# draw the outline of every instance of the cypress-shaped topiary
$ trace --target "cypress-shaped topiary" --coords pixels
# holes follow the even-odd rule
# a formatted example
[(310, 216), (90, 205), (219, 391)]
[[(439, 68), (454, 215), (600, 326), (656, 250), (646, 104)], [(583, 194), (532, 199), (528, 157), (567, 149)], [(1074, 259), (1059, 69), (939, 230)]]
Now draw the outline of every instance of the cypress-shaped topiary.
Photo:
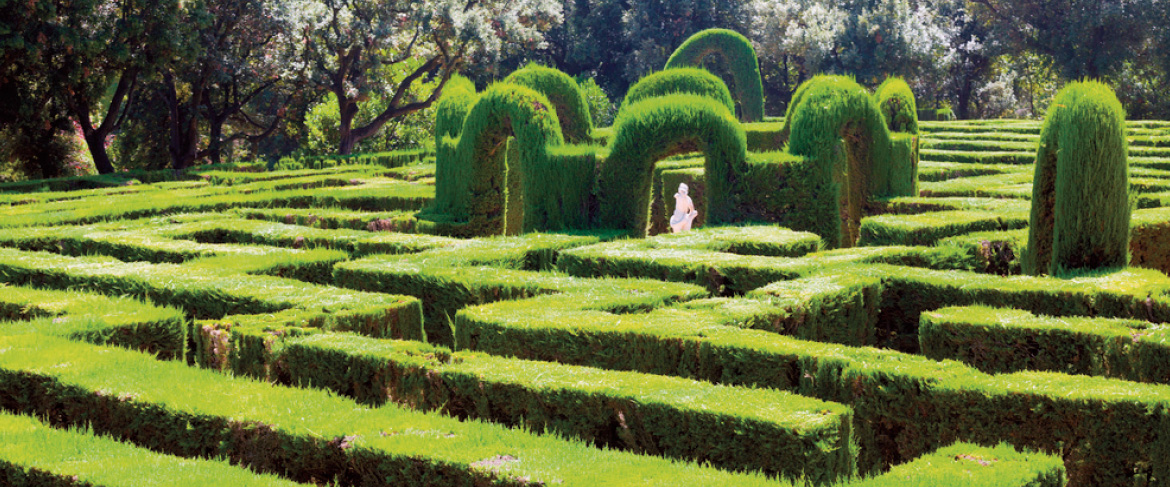
[(1098, 81), (1071, 82), (1057, 95), (1050, 108), (1043, 127), (1036, 159), (1028, 246), (1021, 259), (1025, 272), (1034, 275), (1048, 274), (1062, 276), (1103, 269), (1124, 267), (1128, 261), (1131, 206), (1129, 192), (1125, 113), (1113, 90)]
[(588, 142), (593, 129), (593, 124), (588, 105), (583, 93), (576, 81), (571, 77), (562, 71), (532, 63), (506, 77), (504, 81), (527, 87), (546, 96), (555, 108), (561, 127), (564, 139), (567, 143), (578, 144)]
[(611, 151), (602, 166), (598, 181), (599, 216), (598, 227), (623, 230), (634, 236), (644, 237), (647, 233), (653, 170), (657, 161), (674, 154), (699, 151), (706, 156), (705, 170), (707, 189), (707, 221), (713, 223), (728, 222), (736, 211), (741, 193), (735, 189), (746, 172), (746, 137), (741, 125), (724, 105), (710, 98), (691, 94), (676, 94), (646, 99), (634, 104), (621, 114), (615, 124), (616, 132)]
[(665, 69), (692, 66), (698, 66), (707, 55), (717, 53), (725, 58), (730, 68), (735, 87), (735, 94), (742, 110), (741, 119), (746, 122), (762, 121), (764, 117), (764, 101), (763, 88), (758, 59), (754, 48), (749, 40), (739, 33), (725, 29), (707, 29), (694, 34), (680, 45), (668, 59)]
[(672, 94), (691, 94), (709, 97), (724, 105), (733, 114), (735, 102), (725, 83), (715, 75), (705, 70), (697, 68), (672, 68), (656, 72), (642, 78), (630, 88), (619, 110), (618, 118), (629, 107), (644, 99)]
[(873, 94), (890, 131), (918, 134), (918, 113), (914, 95), (907, 83), (901, 77), (890, 77), (880, 84)]
[[(498, 83), (485, 90), (468, 112), (458, 139), (445, 138), (436, 154), (436, 195), (431, 207), (421, 213), (418, 218), (438, 223), (444, 232), (462, 236), (480, 236), (501, 235), (505, 233), (507, 212), (516, 210), (507, 208), (508, 171), (518, 171), (522, 179), (521, 188), (527, 185), (522, 176), (525, 171), (544, 163), (549, 146), (562, 146), (563, 140), (557, 117), (548, 98), (531, 89), (511, 83)], [(509, 137), (515, 137), (519, 160), (509, 164), (506, 159)]]

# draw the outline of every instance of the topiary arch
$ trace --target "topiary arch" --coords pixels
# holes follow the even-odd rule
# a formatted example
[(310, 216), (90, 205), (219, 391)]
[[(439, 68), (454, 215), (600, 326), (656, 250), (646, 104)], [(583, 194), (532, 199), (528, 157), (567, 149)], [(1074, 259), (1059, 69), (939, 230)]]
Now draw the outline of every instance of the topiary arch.
[(1053, 101), (1043, 127), (1036, 160), (1028, 245), (1022, 259), (1024, 272), (1035, 275), (1046, 274), (1061, 276), (1102, 269), (1124, 267), (1128, 262), (1131, 211), (1129, 193), (1125, 113), (1113, 90), (1100, 82), (1073, 82), (1066, 86)]
[(708, 222), (717, 223), (726, 222), (737, 206), (735, 186), (745, 172), (746, 160), (746, 138), (743, 128), (723, 104), (710, 98), (691, 94), (677, 94), (646, 99), (633, 105), (619, 118), (611, 152), (601, 167), (598, 183), (599, 227), (627, 231), (633, 236), (644, 237), (647, 233), (653, 170), (657, 161), (674, 154), (700, 151), (706, 156), (706, 166)]
[[(458, 138), (442, 137), (436, 148), (436, 195), (431, 207), (419, 214), (419, 218), (435, 223), (446, 233), (462, 236), (480, 236), (501, 235), (505, 233), (508, 212), (522, 211), (514, 201), (509, 209), (508, 186), (509, 174), (519, 174), (523, 185), (523, 174), (546, 161), (549, 147), (564, 144), (560, 125), (549, 98), (531, 89), (511, 83), (500, 83), (490, 87), (481, 94), (467, 113)], [(519, 160), (511, 164), (506, 159), (508, 137), (515, 137)]]
[(725, 29), (708, 29), (695, 34), (682, 43), (668, 59), (665, 68), (697, 67), (707, 55), (715, 53), (723, 56), (730, 68), (735, 87), (735, 96), (741, 106), (741, 120), (747, 122), (763, 121), (764, 115), (764, 99), (762, 81), (757, 57), (754, 48), (749, 40), (739, 33)]
[(653, 97), (686, 93), (709, 97), (724, 105), (733, 114), (735, 110), (735, 102), (725, 83), (715, 75), (705, 70), (697, 68), (671, 68), (648, 75), (642, 78), (629, 89), (619, 111), (619, 115), (629, 107), (637, 102)]
[(503, 81), (527, 87), (546, 96), (555, 108), (565, 142), (574, 144), (587, 143), (594, 128), (587, 102), (577, 82), (567, 74), (559, 70), (535, 64), (530, 64), (510, 75)]
[[(916, 187), (917, 175), (914, 158), (916, 138), (909, 134), (899, 137), (891, 133), (874, 97), (852, 79), (844, 76), (817, 76), (799, 87), (791, 102), (783, 131), (789, 134), (789, 153), (808, 159), (809, 190), (817, 201), (793, 228), (818, 233), (830, 247), (848, 247), (856, 243), (864, 205), (872, 197), (912, 195)], [(832, 201), (827, 195), (836, 195), (836, 202)]]

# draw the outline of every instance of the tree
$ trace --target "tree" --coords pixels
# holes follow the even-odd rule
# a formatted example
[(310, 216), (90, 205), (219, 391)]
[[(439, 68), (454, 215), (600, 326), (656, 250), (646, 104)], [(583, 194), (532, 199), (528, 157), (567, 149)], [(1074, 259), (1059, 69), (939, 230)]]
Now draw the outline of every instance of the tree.
[[(183, 52), (174, 62), (161, 66), (157, 87), (168, 111), (169, 148), (173, 169), (190, 167), (197, 160), (210, 157), (213, 162), (220, 162), (222, 147), (238, 140), (255, 141), (272, 133), (284, 117), (286, 105), (291, 98), (301, 93), (299, 89), (279, 90), (286, 86), (297, 86), (296, 81), (303, 77), (300, 63), (289, 57), (295, 51), (287, 46), (294, 40), (275, 3), (258, 0), (202, 0), (185, 4), (182, 12)], [(267, 113), (263, 116), (256, 112), (257, 107)], [(224, 131), (234, 126), (236, 130), (229, 134)]]
[(115, 171), (106, 147), (109, 137), (125, 119), (126, 107), (138, 88), (140, 77), (151, 72), (159, 64), (169, 62), (176, 53), (175, 25), (179, 0), (79, 0), (61, 4), (55, 23), (60, 35), (47, 41), (56, 52), (52, 72), (70, 114), (79, 125), (99, 173), (105, 174)]
[[(561, 21), (561, 4), (552, 0), (530, 0), (519, 2), (500, 0), (477, 1), (473, 0), (293, 0), (286, 11), (303, 37), (303, 54), (310, 63), (316, 86), (332, 93), (337, 98), (339, 113), (339, 154), (349, 154), (358, 142), (379, 132), (389, 121), (431, 106), (439, 96), (444, 85), (464, 62), (490, 62), (508, 47), (521, 46), (533, 49), (545, 48), (543, 33)], [(361, 104), (368, 102), (374, 92), (384, 93), (385, 108), (368, 123), (354, 126)], [(414, 61), (416, 67), (399, 77), (381, 82), (372, 74), (386, 66), (403, 64)], [(425, 79), (438, 79), (433, 88), (420, 89)]]
[(1159, 17), (1156, 13), (1166, 8), (1164, 0), (968, 0), (972, 9), (988, 20), (990, 25), (1013, 50), (1027, 50), (1051, 57), (1065, 79), (1098, 78), (1117, 73), (1140, 49), (1150, 34), (1160, 30), (1155, 23)]

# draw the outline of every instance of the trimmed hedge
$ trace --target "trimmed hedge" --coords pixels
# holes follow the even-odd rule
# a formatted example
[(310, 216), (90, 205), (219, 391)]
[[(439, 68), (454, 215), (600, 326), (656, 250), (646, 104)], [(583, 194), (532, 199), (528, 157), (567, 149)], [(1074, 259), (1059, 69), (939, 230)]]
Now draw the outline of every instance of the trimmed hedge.
[(1028, 221), (1024, 214), (1001, 214), (986, 212), (960, 211), (945, 211), (934, 213), (925, 213), (913, 215), (883, 215), (868, 217), (862, 220), (858, 245), (867, 246), (901, 245), (916, 246), (932, 246), (945, 238), (967, 233), (983, 231), (1020, 229), (1027, 227)]
[(583, 93), (575, 80), (560, 70), (535, 64), (530, 64), (519, 70), (515, 71), (504, 79), (504, 83), (511, 83), (527, 87), (547, 97), (555, 109), (560, 124), (564, 142), (571, 144), (582, 144), (591, 142), (590, 136), (593, 131), (593, 122)]
[(747, 196), (740, 189), (746, 171), (746, 142), (743, 128), (725, 108), (714, 100), (696, 95), (678, 94), (647, 99), (635, 104), (621, 114), (615, 124), (617, 131), (610, 153), (601, 167), (598, 182), (599, 215), (598, 224), (602, 228), (623, 230), (636, 237), (645, 237), (648, 228), (653, 169), (657, 161), (672, 155), (700, 151), (706, 156), (707, 222), (717, 223), (734, 221), (741, 199)]
[(568, 441), (499, 426), (406, 410), (394, 405), (371, 409), (326, 392), (280, 387), (169, 362), (158, 362), (146, 355), (33, 335), (0, 337), (0, 406), (10, 411), (46, 415), (62, 426), (90, 424), (100, 433), (179, 456), (224, 456), (236, 464), (299, 481), (328, 478), (340, 485), (489, 485), (521, 486), (535, 483), (573, 485), (676, 485), (680, 484), (776, 485), (775, 481), (756, 475), (735, 474), (652, 457), (596, 449), (575, 441)]
[(674, 94), (691, 94), (711, 98), (725, 106), (730, 113), (735, 113), (735, 102), (729, 90), (722, 80), (708, 71), (698, 68), (678, 67), (652, 73), (640, 79), (628, 90), (619, 110), (618, 117), (635, 104), (646, 99)]
[[(547, 97), (529, 88), (509, 83), (499, 83), (491, 86), (481, 94), (466, 116), (459, 138), (455, 139), (444, 138), (437, 146), (435, 199), (433, 205), (418, 216), (442, 225), (446, 232), (461, 236), (505, 235), (507, 212), (524, 211), (524, 228), (542, 228), (540, 222), (531, 221), (531, 216), (518, 201), (510, 201), (508, 185), (510, 179), (519, 176), (524, 193), (537, 194), (528, 187), (539, 183), (523, 176), (546, 163), (548, 146), (559, 146), (563, 144), (561, 129), (555, 110)], [(507, 139), (515, 136), (519, 160), (509, 164), (507, 160)]]
[(422, 304), (413, 297), (362, 293), (267, 276), (246, 275), (233, 272), (215, 271), (216, 265), (203, 269), (165, 264), (124, 263), (103, 257), (67, 257), (44, 253), (0, 249), (0, 279), (9, 283), (64, 289), (83, 289), (105, 294), (129, 296), (179, 308), (197, 319), (218, 319), (226, 315), (273, 313), (289, 309), (318, 310), (329, 318), (323, 321), (328, 328), (346, 331), (355, 331), (373, 336), (412, 339), (423, 339)]
[(980, 487), (1062, 487), (1066, 485), (1065, 469), (1059, 457), (1034, 453), (1023, 453), (1006, 444), (990, 447), (959, 443), (923, 456), (907, 464), (896, 466), (883, 475), (851, 484), (860, 487), (942, 487), (947, 486)]
[(1025, 272), (1032, 274), (1050, 274), (1060, 276), (1127, 265), (1131, 206), (1129, 190), (1124, 110), (1111, 89), (1101, 82), (1071, 82), (1058, 94), (1046, 118), (1036, 159), (1028, 249), (1022, 259)]
[(288, 341), (279, 358), (292, 383), (329, 389), (375, 406), (392, 401), (423, 411), (439, 410), (451, 416), (489, 420), (535, 432), (552, 432), (601, 446), (695, 461), (735, 471), (758, 471), (795, 480), (800, 478), (821, 486), (854, 476), (856, 447), (850, 443), (851, 411), (843, 406), (778, 391), (722, 387), (685, 379), (509, 359), (474, 353), (451, 354), (448, 350), (414, 343), (378, 340), (348, 335), (317, 335)]
[[(789, 152), (808, 159), (809, 177), (807, 184), (816, 203), (804, 216), (808, 221), (807, 226), (793, 226), (799, 230), (808, 230), (822, 236), (830, 247), (852, 246), (858, 239), (858, 228), (865, 204), (871, 198), (914, 195), (904, 194), (906, 189), (917, 187), (917, 160), (903, 160), (916, 152), (914, 137), (892, 139), (876, 100), (852, 79), (839, 76), (816, 76), (800, 87), (790, 103), (785, 132), (789, 133)], [(842, 138), (845, 142), (844, 151), (839, 145)], [(907, 143), (909, 147), (896, 149)]]
[(1109, 377), (1142, 382), (1170, 384), (1170, 335), (1164, 325), (1155, 325), (1144, 321), (1096, 318), (1038, 316), (1027, 311), (981, 307), (953, 307), (922, 313), (919, 336), (923, 354), (931, 358), (959, 360), (988, 373), (1003, 373), (1027, 370), (1038, 370)]
[(746, 122), (764, 121), (764, 98), (762, 80), (754, 47), (749, 40), (739, 33), (725, 29), (707, 29), (694, 34), (682, 43), (671, 55), (666, 64), (665, 69), (699, 65), (706, 56), (716, 53), (722, 56), (729, 66), (735, 87), (736, 97), (742, 110), (741, 119)]
[(294, 487), (302, 485), (267, 474), (259, 474), (221, 460), (183, 459), (132, 446), (80, 429), (59, 430), (28, 416), (0, 413), (0, 484), (13, 487), (51, 487), (82, 486), (133, 487), (145, 485), (188, 486), (205, 486), (211, 478), (218, 484), (245, 487)]
[(187, 347), (187, 318), (178, 309), (157, 306), (122, 297), (111, 297), (73, 291), (57, 291), (8, 286), (0, 294), (0, 333), (7, 334), (37, 333), (63, 337), (98, 344), (107, 344), (149, 352), (164, 360), (183, 360)]
[(918, 126), (918, 113), (914, 96), (908, 84), (901, 77), (889, 77), (875, 89), (874, 96), (890, 131), (895, 132), (904, 132), (917, 135), (919, 133)]
[[(612, 369), (674, 375), (726, 384), (741, 384), (779, 388), (847, 404), (855, 407), (855, 433), (862, 446), (858, 467), (863, 471), (914, 457), (956, 440), (990, 443), (1009, 441), (1018, 446), (1063, 453), (1073, 485), (1132, 486), (1134, 473), (1159, 478), (1170, 473), (1167, 430), (1160, 425), (1170, 424), (1170, 388), (1107, 379), (1031, 372), (991, 376), (955, 362), (943, 362), (887, 350), (848, 347), (805, 341), (738, 326), (745, 316), (677, 306), (635, 315), (621, 315), (586, 309), (572, 296), (550, 295), (523, 301), (506, 301), (462, 310), (455, 318), (463, 346), (488, 353)], [(1054, 279), (1038, 280), (1030, 293), (1001, 288), (969, 289), (972, 276), (956, 275), (951, 290), (972, 299), (1004, 301), (1003, 297), (1032, 298), (1033, 307), (1060, 308), (1054, 297), (1071, 295), (1076, 288)], [(919, 284), (896, 299), (883, 296), (883, 306), (905, 306), (924, 292)], [(1133, 306), (1144, 311), (1146, 292), (1125, 293)], [(1132, 274), (1100, 282), (1107, 286), (1131, 287)], [(1106, 305), (1111, 299), (1103, 292), (1080, 302)], [(1168, 309), (1164, 300), (1154, 302), (1163, 318)], [(916, 278), (922, 270), (908, 270), (902, 281)], [(924, 304), (937, 309), (937, 301)]]

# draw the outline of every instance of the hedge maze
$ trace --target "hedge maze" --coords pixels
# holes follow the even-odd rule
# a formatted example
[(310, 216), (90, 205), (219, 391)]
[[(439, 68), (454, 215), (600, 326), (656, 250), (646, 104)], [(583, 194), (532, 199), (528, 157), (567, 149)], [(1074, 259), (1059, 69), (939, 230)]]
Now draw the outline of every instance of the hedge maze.
[[(140, 177), (157, 182), (127, 186), (96, 178), (38, 191), (28, 182), (0, 188), (0, 483), (7, 485), (137, 485), (147, 475), (169, 485), (204, 485), (208, 476), (233, 485), (756, 485), (1107, 486), (1164, 485), (1170, 478), (1170, 276), (1170, 122), (1125, 121), (1108, 89), (1092, 82), (1070, 85), (1045, 121), (920, 122), (907, 84), (891, 79), (871, 94), (848, 77), (816, 77), (799, 90), (785, 118), (743, 123), (733, 113), (749, 104), (736, 75), (736, 95), (708, 72), (671, 67), (635, 86), (613, 128), (594, 128), (572, 78), (550, 68), (529, 66), (479, 93), (467, 80), (454, 80), (439, 103), (435, 153), (410, 152), (288, 162), (269, 170), (243, 163)], [(663, 230), (677, 183), (689, 183), (705, 224), (677, 236)], [(735, 38), (715, 32), (686, 46), (702, 53)]]

